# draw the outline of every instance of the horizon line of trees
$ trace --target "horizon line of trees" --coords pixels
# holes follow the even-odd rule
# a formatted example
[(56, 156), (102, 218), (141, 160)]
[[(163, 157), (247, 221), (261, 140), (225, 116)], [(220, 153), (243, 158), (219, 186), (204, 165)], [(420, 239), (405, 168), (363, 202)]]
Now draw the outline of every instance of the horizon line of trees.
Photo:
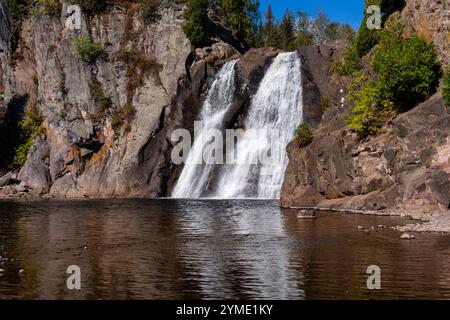
[(333, 21), (323, 12), (319, 12), (315, 18), (308, 13), (300, 10), (286, 10), (281, 19), (276, 18), (270, 4), (265, 12), (261, 13), (259, 0), (188, 0), (185, 15), (187, 22), (185, 31), (194, 46), (200, 46), (205, 42), (209, 8), (215, 12), (220, 23), (231, 30), (236, 37), (244, 41), (251, 47), (261, 47), (270, 46), (286, 50), (294, 50), (302, 46), (325, 43), (340, 39), (351, 42), (355, 36), (355, 30), (348, 24), (341, 24)]

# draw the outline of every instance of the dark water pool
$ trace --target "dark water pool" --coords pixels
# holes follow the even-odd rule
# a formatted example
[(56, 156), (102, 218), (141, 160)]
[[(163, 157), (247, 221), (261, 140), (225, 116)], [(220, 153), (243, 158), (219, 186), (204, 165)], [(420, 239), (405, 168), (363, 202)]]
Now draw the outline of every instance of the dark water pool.
[[(389, 228), (378, 229), (379, 225), (392, 226), (409, 222), (399, 217), (366, 216), (321, 212), (316, 220), (298, 220), (294, 211), (280, 209), (277, 202), (269, 201), (93, 200), (79, 201), (52, 201), (30, 202), (0, 202), (0, 278), (0, 299), (266, 299), (323, 299), (450, 298), (450, 236), (430, 233), (417, 234), (414, 241), (399, 240), (400, 233)], [(366, 285), (368, 265), (378, 265), (381, 269), (381, 290), (369, 291)], [(81, 290), (68, 290), (66, 269), (72, 264), (81, 268)], [(370, 227), (375, 225), (377, 231), (368, 233), (358, 230), (358, 226)]]

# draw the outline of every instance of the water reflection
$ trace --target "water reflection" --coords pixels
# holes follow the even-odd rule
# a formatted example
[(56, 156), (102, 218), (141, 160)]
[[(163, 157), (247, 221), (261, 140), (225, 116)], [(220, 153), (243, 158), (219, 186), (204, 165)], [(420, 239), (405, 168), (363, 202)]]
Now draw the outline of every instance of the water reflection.
[[(398, 232), (386, 228), (370, 233), (358, 231), (357, 226), (371, 226), (404, 224), (405, 220), (393, 217), (381, 217), (320, 213), (317, 220), (298, 220), (294, 211), (280, 210), (276, 202), (266, 201), (112, 200), (85, 201), (72, 201), (0, 202), (0, 268), (5, 270), (0, 275), (0, 298), (77, 299), (225, 299), (382, 298), (450, 298), (450, 237), (438, 234), (418, 234), (415, 241), (400, 241)], [(382, 291), (373, 292), (367, 290), (365, 269), (373, 263), (382, 268)], [(82, 290), (72, 292), (66, 288), (67, 266), (76, 264), (82, 269)]]

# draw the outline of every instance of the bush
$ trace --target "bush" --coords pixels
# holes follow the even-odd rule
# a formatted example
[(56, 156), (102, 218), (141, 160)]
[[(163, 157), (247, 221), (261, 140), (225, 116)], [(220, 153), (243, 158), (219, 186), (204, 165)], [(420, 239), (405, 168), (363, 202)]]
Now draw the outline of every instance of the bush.
[(443, 98), (445, 103), (447, 107), (450, 107), (450, 66), (449, 66), (445, 69), (443, 79)]
[(141, 11), (145, 24), (149, 24), (157, 22), (160, 18), (159, 9), (160, 9), (161, 1), (159, 0), (141, 0), (142, 2)]
[(126, 125), (126, 130), (129, 131), (131, 126), (131, 123), (134, 118), (136, 112), (135, 107), (131, 104), (129, 104), (124, 107), (118, 110), (114, 110), (114, 111), (111, 116), (111, 125), (117, 138), (120, 134), (120, 131), (123, 126)]
[(208, 6), (208, 0), (189, 0), (187, 6), (185, 13), (186, 23), (183, 29), (187, 37), (191, 41), (192, 46), (196, 47), (200, 46), (205, 42), (206, 38), (205, 28), (208, 20), (207, 12)]
[(342, 58), (338, 58), (332, 61), (332, 67), (333, 72), (334, 72), (340, 76), (351, 75), (355, 73), (361, 69), (361, 59), (358, 53), (354, 44), (346, 48), (346, 49)]
[(70, 3), (79, 5), (82, 9), (85, 12), (90, 15), (94, 15), (102, 12), (105, 11), (110, 1), (104, 0), (71, 0)]
[(25, 163), (27, 156), (35, 138), (40, 134), (43, 133), (42, 123), (42, 119), (36, 109), (30, 109), (25, 115), (23, 120), (19, 122), (20, 138), (20, 142), (21, 142), (15, 150), (15, 153), (13, 161), (13, 167), (16, 168), (22, 167)]
[(100, 58), (105, 55), (105, 51), (101, 45), (102, 44), (94, 43), (89, 36), (79, 36), (74, 38), (75, 52), (76, 56), (86, 63), (94, 63)]
[(322, 96), (320, 100), (321, 109), (324, 111), (328, 109), (330, 105), (330, 101), (328, 97), (326, 97)]
[(386, 98), (394, 103), (399, 110), (406, 110), (412, 107), (418, 102), (428, 97), (438, 85), (440, 68), (435, 48), (424, 39), (418, 36), (413, 36), (403, 40), (394, 33), (394, 35), (385, 35), (379, 47), (376, 48), (372, 61), (372, 65), (377, 76), (377, 86)]
[(393, 105), (387, 100), (383, 99), (380, 91), (375, 84), (366, 76), (361, 75), (356, 78), (349, 88), (349, 98), (354, 104), (354, 105), (350, 114), (346, 120), (348, 127), (358, 134), (359, 137), (363, 138), (372, 135), (377, 134), (385, 122), (394, 115), (393, 110)]
[(297, 129), (295, 133), (295, 137), (298, 145), (300, 148), (305, 147), (310, 144), (313, 140), (313, 132), (310, 126), (306, 123), (302, 123)]
[(57, 0), (38, 0), (38, 2), (41, 6), (41, 8), (40, 13), (51, 16), (56, 16), (60, 14), (62, 8), (61, 3)]
[(356, 36), (355, 43), (355, 49), (359, 56), (362, 57), (368, 53), (378, 42), (379, 38), (379, 30), (376, 29), (372, 30), (368, 29), (367, 24), (367, 20), (368, 16), (366, 12), (368, 7), (371, 5), (377, 5), (381, 7), (381, 0), (366, 0), (364, 10), (364, 17), (362, 21), (359, 29)]

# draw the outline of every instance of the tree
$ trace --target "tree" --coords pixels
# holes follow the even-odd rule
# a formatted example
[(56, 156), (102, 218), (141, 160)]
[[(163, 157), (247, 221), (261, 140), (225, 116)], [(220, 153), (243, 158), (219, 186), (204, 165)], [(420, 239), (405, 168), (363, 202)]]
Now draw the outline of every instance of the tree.
[(259, 14), (258, 10), (259, 6), (259, 1), (255, 0), (221, 0), (218, 6), (220, 15), (223, 23), (231, 28), (234, 34), (240, 38), (248, 41), (257, 31), (258, 26)]
[(264, 40), (265, 46), (270, 46), (277, 47), (279, 43), (279, 40), (277, 32), (277, 27), (275, 23), (275, 17), (274, 17), (271, 5), (269, 4), (268, 8), (265, 14), (265, 20), (264, 31), (265, 35)]
[(443, 83), (443, 97), (444, 101), (448, 108), (449, 106), (450, 108), (450, 66), (446, 66), (448, 67), (444, 70)]
[(206, 38), (205, 28), (208, 20), (207, 10), (208, 6), (208, 0), (189, 0), (186, 8), (185, 15), (186, 23), (183, 29), (186, 35), (194, 47), (199, 46), (205, 42)]
[(350, 42), (351, 42), (354, 40), (355, 36), (355, 30), (348, 24), (343, 24), (345, 25), (341, 25), (338, 27), (337, 34), (336, 38), (339, 39), (346, 40)]
[(380, 6), (380, 0), (366, 0), (365, 3), (364, 13), (364, 17), (362, 21), (356, 37), (356, 43), (355, 41), (356, 50), (361, 58), (368, 53), (378, 42), (379, 30), (375, 29), (370, 30), (367, 26), (368, 17), (367, 13), (367, 8), (371, 5), (376, 5)]
[(281, 45), (282, 49), (286, 50), (290, 50), (293, 46), (293, 41), (295, 40), (294, 17), (292, 13), (288, 10), (287, 10), (284, 15), (280, 28)]
[(330, 34), (333, 33), (333, 28), (336, 28), (336, 26), (332, 26), (331, 20), (327, 17), (325, 13), (321, 11), (322, 12), (319, 12), (316, 18), (312, 23), (312, 30), (314, 41), (317, 44), (321, 44), (329, 41), (330, 37)]
[(302, 11), (298, 11), (295, 18), (296, 22), (296, 28), (295, 26), (296, 35), (293, 44), (292, 43), (293, 48), (299, 48), (303, 46), (308, 46), (313, 44), (313, 36), (311, 32), (311, 20), (310, 15)]

